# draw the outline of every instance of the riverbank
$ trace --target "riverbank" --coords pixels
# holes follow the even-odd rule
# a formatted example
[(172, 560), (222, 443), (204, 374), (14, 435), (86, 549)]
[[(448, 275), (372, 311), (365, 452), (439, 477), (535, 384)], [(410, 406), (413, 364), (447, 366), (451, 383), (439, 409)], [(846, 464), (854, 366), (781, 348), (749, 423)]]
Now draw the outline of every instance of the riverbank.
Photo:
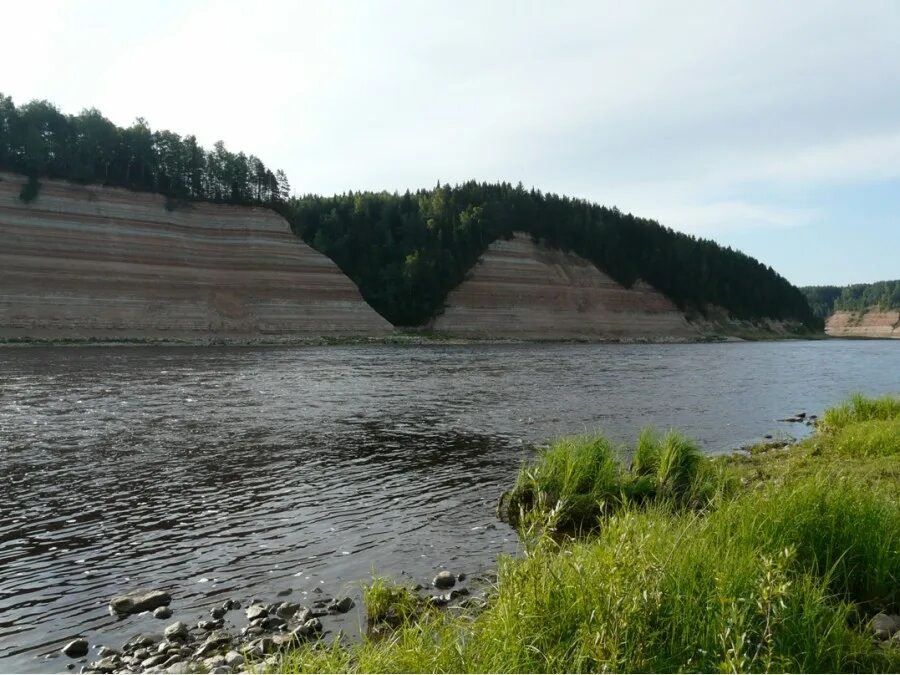
[[(857, 399), (825, 413), (814, 436), (797, 444), (768, 443), (725, 457), (705, 460), (685, 438), (641, 436), (630, 468), (615, 463), (609, 442), (596, 438), (555, 445), (521, 473), (512, 494), (518, 495), (525, 556), (501, 559), (496, 584), (484, 609), (458, 615), (432, 612), (414, 613), (389, 634), (354, 645), (314, 643), (288, 652), (267, 667), (280, 672), (562, 672), (598, 671), (655, 672), (699, 671), (896, 672), (900, 666), (900, 500), (900, 399)], [(591, 513), (600, 527), (585, 528)]]
[(93, 338), (12, 338), (0, 339), (0, 348), (57, 347), (283, 347), (366, 345), (392, 345), (405, 346), (428, 345), (451, 345), (574, 344), (694, 344), (818, 340), (829, 339), (825, 334), (787, 334), (747, 333), (741, 336), (720, 334), (712, 334), (694, 337), (662, 336), (654, 338), (554, 339), (481, 338), (463, 338), (428, 332), (397, 332), (391, 335), (376, 337), (348, 336), (344, 337), (312, 337), (294, 336), (282, 338), (232, 338), (224, 336), (213, 338), (113, 338), (109, 339)]

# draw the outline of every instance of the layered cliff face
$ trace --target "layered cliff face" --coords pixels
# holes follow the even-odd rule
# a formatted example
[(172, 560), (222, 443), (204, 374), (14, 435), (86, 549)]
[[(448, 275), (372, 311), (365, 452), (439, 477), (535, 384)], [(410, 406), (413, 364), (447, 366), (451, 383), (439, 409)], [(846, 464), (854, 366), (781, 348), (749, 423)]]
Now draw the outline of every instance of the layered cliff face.
[(17, 197), (25, 180), (20, 176), (0, 173), (0, 338), (161, 339), (209, 338), (243, 340), (324, 336), (382, 336), (390, 333), (393, 327), (365, 303), (354, 284), (328, 259), (293, 236), (285, 220), (269, 209), (192, 203), (168, 211), (164, 196), (42, 180), (38, 199), (26, 205)]
[(825, 329), (828, 335), (840, 337), (893, 338), (900, 339), (900, 310), (879, 311), (876, 307), (863, 312), (838, 311), (827, 318)]
[(646, 284), (638, 283), (631, 289), (623, 288), (591, 263), (573, 254), (549, 249), (535, 244), (527, 234), (517, 233), (511, 240), (494, 242), (464, 282), (448, 296), (445, 310), (432, 324), (436, 332), (459, 337), (476, 338), (563, 339), (689, 339), (699, 337), (699, 333), (666, 297)]

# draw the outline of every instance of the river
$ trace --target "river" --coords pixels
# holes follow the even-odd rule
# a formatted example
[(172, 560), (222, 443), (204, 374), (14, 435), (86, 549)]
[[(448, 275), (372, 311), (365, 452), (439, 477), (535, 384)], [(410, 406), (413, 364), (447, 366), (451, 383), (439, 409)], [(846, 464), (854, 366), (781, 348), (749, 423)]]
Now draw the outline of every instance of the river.
[[(300, 603), (317, 591), (360, 597), (359, 585), (375, 572), (425, 583), (441, 567), (469, 573), (491, 569), (499, 553), (516, 551), (516, 535), (494, 519), (494, 504), (534, 445), (563, 434), (603, 431), (621, 443), (633, 439), (642, 426), (677, 427), (697, 439), (710, 454), (724, 452), (769, 435), (802, 435), (807, 427), (775, 421), (800, 410), (816, 414), (857, 390), (870, 394), (900, 392), (900, 342), (831, 340), (687, 345), (562, 345), (376, 346), (261, 348), (99, 347), (0, 349), (0, 640), (0, 671), (59, 671), (68, 661), (56, 657), (60, 646), (76, 635), (116, 647), (137, 631), (165, 626), (145, 614), (119, 621), (106, 614), (110, 596), (138, 586), (163, 587), (174, 595), (175, 618), (199, 617), (216, 601), (257, 597), (272, 600), (282, 591)], [(342, 619), (351, 633), (363, 619), (358, 606)]]

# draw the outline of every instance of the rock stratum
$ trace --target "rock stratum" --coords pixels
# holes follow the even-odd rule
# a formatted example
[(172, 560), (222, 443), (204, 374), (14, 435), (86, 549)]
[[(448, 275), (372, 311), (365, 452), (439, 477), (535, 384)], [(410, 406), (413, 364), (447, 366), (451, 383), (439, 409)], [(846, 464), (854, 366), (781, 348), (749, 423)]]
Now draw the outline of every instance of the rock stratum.
[(364, 301), (355, 285), (333, 262), (294, 237), (285, 219), (268, 209), (191, 202), (172, 207), (163, 196), (119, 189), (44, 180), (37, 199), (27, 205), (18, 198), (25, 178), (14, 174), (0, 174), (0, 339), (218, 339), (244, 341), (341, 336), (385, 336), (394, 328)]
[(891, 338), (900, 339), (900, 310), (893, 310), (883, 311), (876, 308), (871, 308), (866, 311), (837, 311), (827, 318), (825, 328), (826, 334), (837, 337)]
[(571, 253), (551, 249), (534, 243), (529, 235), (516, 232), (513, 239), (494, 241), (463, 283), (449, 294), (444, 312), (433, 321), (433, 331), (451, 336), (469, 338), (552, 339), (596, 340), (613, 339), (691, 340), (701, 337), (701, 332), (693, 326), (668, 298), (648, 285), (640, 282), (627, 290), (585, 259)]

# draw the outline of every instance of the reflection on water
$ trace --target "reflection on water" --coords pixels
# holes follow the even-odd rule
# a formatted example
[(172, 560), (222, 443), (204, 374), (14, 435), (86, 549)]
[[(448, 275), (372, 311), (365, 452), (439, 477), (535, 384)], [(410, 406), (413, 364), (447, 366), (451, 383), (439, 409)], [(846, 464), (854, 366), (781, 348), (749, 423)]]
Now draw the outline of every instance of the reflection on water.
[(493, 518), (494, 503), (529, 453), (528, 444), (563, 434), (603, 429), (621, 443), (646, 424), (684, 429), (712, 452), (727, 450), (768, 433), (797, 433), (803, 430), (773, 421), (801, 409), (816, 413), (855, 390), (876, 393), (900, 390), (900, 345), (885, 342), (828, 341), (718, 345), (525, 345), (442, 347), (0, 349), (0, 476), (5, 494), (0, 506), (0, 670), (60, 670), (62, 661), (38, 658), (78, 634), (113, 645), (139, 630), (161, 627), (152, 618), (134, 617), (119, 622), (106, 615), (106, 601), (117, 592), (139, 586), (160, 586), (173, 592), (177, 616), (202, 613), (215, 599), (260, 597), (271, 599), (288, 588), (297, 602), (319, 587), (358, 595), (358, 583), (376, 571), (425, 581), (441, 565), (469, 573), (490, 567), (499, 552), (516, 550), (515, 535)]

